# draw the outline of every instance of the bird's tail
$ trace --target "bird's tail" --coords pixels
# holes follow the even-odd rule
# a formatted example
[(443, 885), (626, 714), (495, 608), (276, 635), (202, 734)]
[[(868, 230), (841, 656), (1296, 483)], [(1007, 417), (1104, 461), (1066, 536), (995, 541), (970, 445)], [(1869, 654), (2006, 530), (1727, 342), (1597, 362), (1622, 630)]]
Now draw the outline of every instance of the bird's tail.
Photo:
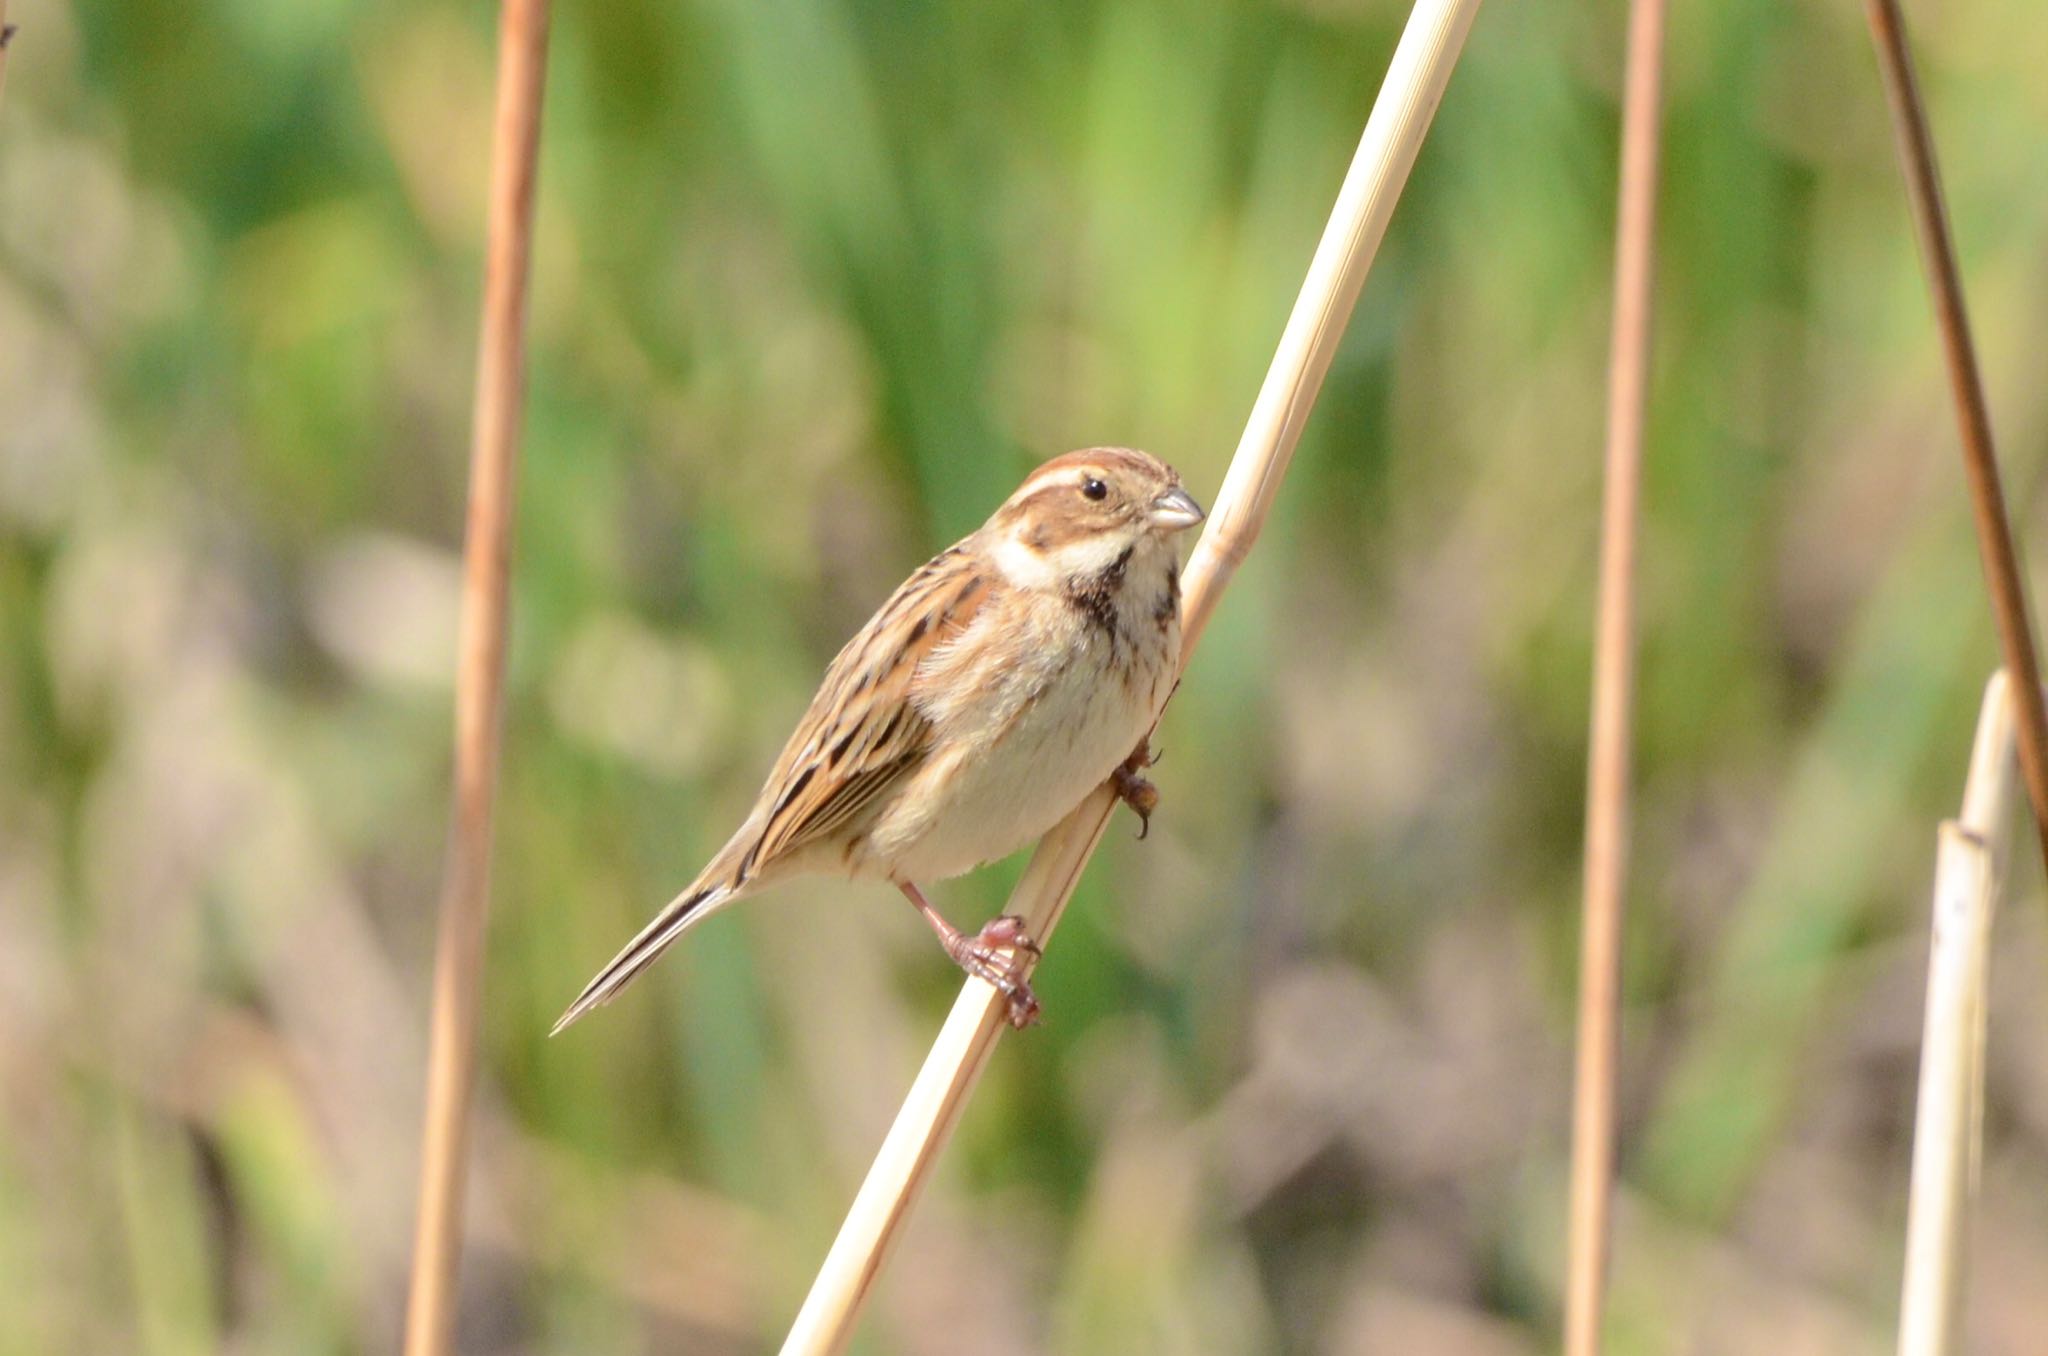
[(735, 897), (736, 889), (730, 882), (706, 886), (699, 880), (656, 915), (589, 983), (554, 1025), (549, 1034), (556, 1035), (593, 1009), (606, 1003), (648, 966), (689, 927)]

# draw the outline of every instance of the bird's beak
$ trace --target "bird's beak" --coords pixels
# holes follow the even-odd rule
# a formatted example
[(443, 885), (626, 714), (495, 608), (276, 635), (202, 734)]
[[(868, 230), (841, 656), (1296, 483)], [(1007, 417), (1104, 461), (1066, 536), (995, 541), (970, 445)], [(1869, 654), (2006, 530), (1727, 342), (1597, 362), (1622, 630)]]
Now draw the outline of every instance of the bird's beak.
[(1150, 502), (1149, 519), (1154, 528), (1166, 531), (1178, 531), (1202, 522), (1206, 516), (1203, 510), (1184, 489), (1175, 485)]

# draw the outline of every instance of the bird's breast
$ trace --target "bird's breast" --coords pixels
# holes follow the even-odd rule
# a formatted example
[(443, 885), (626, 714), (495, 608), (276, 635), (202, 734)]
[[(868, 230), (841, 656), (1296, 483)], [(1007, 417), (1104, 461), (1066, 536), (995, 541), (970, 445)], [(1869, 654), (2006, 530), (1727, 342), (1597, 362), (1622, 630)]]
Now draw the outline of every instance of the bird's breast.
[(1107, 596), (1076, 601), (1070, 594), (1049, 592), (1011, 601), (1000, 629), (983, 636), (979, 626), (936, 661), (920, 686), (933, 695), (921, 705), (936, 727), (932, 757), (913, 785), (882, 815), (870, 837), (870, 850), (892, 875), (907, 879), (943, 879), (1009, 854), (1059, 821), (1132, 752), (1167, 693), (1178, 659), (1179, 629), (1171, 560), (1133, 562), (1134, 573)]

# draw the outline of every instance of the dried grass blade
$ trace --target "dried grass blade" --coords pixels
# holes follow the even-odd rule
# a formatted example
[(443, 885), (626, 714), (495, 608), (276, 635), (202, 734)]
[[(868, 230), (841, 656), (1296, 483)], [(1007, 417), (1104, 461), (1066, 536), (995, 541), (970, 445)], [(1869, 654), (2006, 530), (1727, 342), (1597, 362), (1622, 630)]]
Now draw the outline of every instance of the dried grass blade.
[[(1184, 573), (1184, 667), (1224, 589), (1259, 535), (1412, 164), (1478, 7), (1478, 0), (1419, 0), (1408, 22), (1209, 520)], [(1003, 1004), (993, 988), (968, 980), (910, 1090), (782, 1347), (783, 1356), (811, 1356), (843, 1350), (870, 1290), (1003, 1028)], [(1042, 840), (1008, 905), (1042, 942), (1048, 938), (1105, 826), (1114, 798), (1106, 788), (1093, 794)]]
[(1967, 1277), (1967, 1223), (1974, 1197), (1981, 1140), (1983, 1070), (1990, 936), (2005, 861), (2014, 777), (2014, 724), (2009, 682), (2002, 671), (1987, 686), (1975, 739), (1961, 820), (1940, 825), (1920, 1077), (1917, 1100), (1899, 1331), (1900, 1356), (1945, 1356), (1959, 1348), (1960, 1318)]
[(548, 19), (548, 0), (505, 0), (500, 13), (499, 73), (494, 124), (485, 285), (475, 402), (457, 674), (453, 824), (442, 897), (430, 1029), (420, 1191), (406, 1332), (406, 1356), (435, 1356), (447, 1350), (454, 1318), (487, 912), (492, 822), (500, 747), (513, 509), (525, 379), (525, 325)]
[(1601, 1340), (1611, 1222), (1615, 1108), (1621, 996), (1621, 953), (1630, 817), (1630, 775), (1636, 644), (1636, 565), (1642, 456), (1650, 367), (1655, 205), (1660, 154), (1665, 0), (1632, 0), (1628, 29), (1599, 571), (1584, 851), (1580, 976), (1565, 1300), (1565, 1349), (1569, 1356), (1598, 1356)]

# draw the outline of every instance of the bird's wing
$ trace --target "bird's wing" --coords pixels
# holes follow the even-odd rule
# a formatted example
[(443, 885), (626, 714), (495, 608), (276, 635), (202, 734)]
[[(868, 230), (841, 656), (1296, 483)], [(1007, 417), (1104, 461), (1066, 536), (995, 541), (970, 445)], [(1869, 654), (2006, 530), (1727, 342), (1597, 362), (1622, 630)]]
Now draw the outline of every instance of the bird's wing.
[(962, 544), (939, 555), (915, 572), (834, 659), (811, 705), (778, 760), (747, 823), (752, 832), (737, 862), (736, 884), (797, 849), (844, 830), (925, 760), (931, 749), (934, 728), (915, 699), (914, 679), (927, 655), (960, 634), (994, 595), (1000, 581)]
[(965, 542), (933, 559), (911, 576), (833, 661), (813, 702), (784, 749), (747, 820), (701, 875), (643, 929), (587, 986), (554, 1027), (557, 1032), (616, 994), (691, 925), (740, 895), (761, 872), (799, 848), (844, 831), (926, 758), (932, 746), (933, 725), (918, 708), (914, 680), (926, 656), (962, 633), (999, 586), (993, 573), (978, 568)]

